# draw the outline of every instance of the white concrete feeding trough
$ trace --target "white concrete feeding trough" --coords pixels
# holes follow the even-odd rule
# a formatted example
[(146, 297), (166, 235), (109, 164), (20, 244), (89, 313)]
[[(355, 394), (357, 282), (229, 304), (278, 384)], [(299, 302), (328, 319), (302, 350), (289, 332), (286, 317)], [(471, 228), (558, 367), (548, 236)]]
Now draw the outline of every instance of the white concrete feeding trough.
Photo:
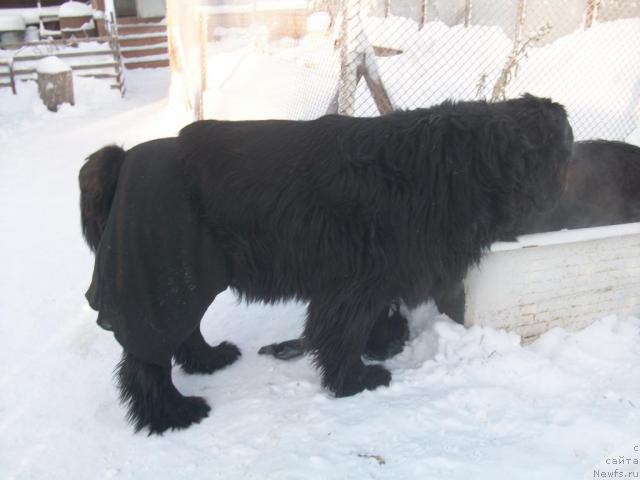
[(580, 329), (609, 314), (634, 315), (640, 313), (640, 223), (627, 224), (520, 236), (517, 242), (496, 243), (478, 267), (469, 272), (465, 281), (466, 302), (465, 309), (465, 326), (480, 325), (513, 331), (521, 336), (523, 343), (529, 342), (551, 328), (562, 327), (571, 330)]

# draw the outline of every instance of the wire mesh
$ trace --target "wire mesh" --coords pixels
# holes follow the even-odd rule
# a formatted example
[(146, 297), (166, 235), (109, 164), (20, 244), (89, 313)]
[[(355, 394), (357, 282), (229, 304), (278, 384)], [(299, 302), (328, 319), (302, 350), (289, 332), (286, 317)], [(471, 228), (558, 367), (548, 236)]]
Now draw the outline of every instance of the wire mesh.
[[(273, 118), (310, 119), (331, 111), (360, 116), (375, 116), (387, 110), (426, 107), (449, 99), (460, 100), (513, 98), (525, 92), (551, 97), (567, 106), (577, 138), (624, 139), (638, 124), (640, 93), (640, 51), (633, 40), (640, 37), (640, 0), (235, 0), (203, 0), (198, 14), (181, 28), (197, 30), (197, 15), (206, 15), (207, 35), (203, 61), (207, 79), (202, 91), (204, 115), (211, 118)], [(184, 63), (197, 61), (192, 54)]]

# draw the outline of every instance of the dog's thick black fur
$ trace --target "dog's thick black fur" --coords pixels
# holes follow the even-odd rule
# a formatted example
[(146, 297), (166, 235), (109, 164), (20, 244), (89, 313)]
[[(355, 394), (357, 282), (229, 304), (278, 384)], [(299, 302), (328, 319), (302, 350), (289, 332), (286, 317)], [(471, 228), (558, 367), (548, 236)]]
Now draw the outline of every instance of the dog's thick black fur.
[[(565, 229), (586, 228), (636, 222), (640, 222), (640, 147), (619, 141), (591, 140), (575, 142), (571, 161), (567, 173), (567, 186), (556, 206), (550, 210), (533, 214), (522, 219), (514, 233), (518, 235), (555, 231)], [(397, 343), (399, 338), (408, 338), (408, 324), (405, 318), (395, 313), (394, 316), (380, 315), (367, 344), (376, 346), (383, 353), (382, 358), (388, 358), (398, 352)], [(464, 324), (465, 291), (461, 278), (458, 285), (448, 292), (444, 292), (434, 299), (440, 311), (459, 323)], [(288, 353), (290, 359), (303, 354), (303, 348), (301, 344), (294, 350), (290, 348)], [(277, 350), (279, 343), (270, 347)]]
[[(388, 384), (392, 375), (380, 365), (364, 365), (361, 358), (378, 313), (400, 297), (410, 306), (450, 289), (495, 240), (513, 231), (521, 217), (552, 206), (561, 193), (572, 146), (572, 133), (563, 107), (548, 100), (529, 96), (500, 103), (473, 102), (447, 103), (434, 107), (373, 118), (323, 117), (313, 121), (196, 122), (183, 129), (177, 138), (149, 142), (126, 152), (106, 227), (98, 221), (106, 215), (105, 205), (83, 205), (83, 231), (103, 233), (99, 244), (87, 234), (88, 243), (97, 250), (94, 280), (87, 295), (92, 306), (100, 311), (99, 324), (113, 331), (125, 350), (118, 372), (121, 395), (137, 428), (148, 426), (152, 432), (185, 427), (207, 415), (202, 402), (181, 396), (170, 381), (170, 359), (173, 354), (188, 370), (209, 371), (234, 361), (240, 353), (227, 343), (213, 349), (204, 344), (197, 327), (208, 304), (227, 284), (247, 301), (275, 302), (295, 298), (309, 302), (303, 339), (321, 371), (324, 385), (340, 397)], [(81, 173), (82, 198), (106, 198), (111, 182), (101, 185), (90, 172), (118, 171), (116, 155), (103, 152), (91, 157)]]

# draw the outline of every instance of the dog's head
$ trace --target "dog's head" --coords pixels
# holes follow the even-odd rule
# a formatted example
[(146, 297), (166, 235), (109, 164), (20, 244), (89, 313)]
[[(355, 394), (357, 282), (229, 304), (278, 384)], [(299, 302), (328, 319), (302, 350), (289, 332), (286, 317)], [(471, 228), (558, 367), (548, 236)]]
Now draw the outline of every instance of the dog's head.
[(490, 104), (495, 114), (495, 123), (489, 137), (497, 143), (492, 147), (496, 152), (494, 159), (486, 157), (482, 160), (491, 163), (496, 159), (499, 163), (499, 190), (503, 190), (497, 209), (497, 239), (508, 239), (521, 233), (520, 223), (530, 215), (551, 209), (559, 200), (566, 185), (566, 174), (573, 147), (573, 133), (563, 106), (548, 99), (526, 95), (521, 98)]
[(566, 184), (566, 174), (571, 156), (573, 145), (573, 134), (564, 106), (547, 99), (526, 95), (521, 98), (505, 102), (505, 106), (510, 110), (510, 115), (514, 118), (516, 126), (522, 134), (523, 148), (522, 155), (516, 160), (521, 170), (516, 173), (516, 182), (522, 184), (535, 209), (540, 210), (547, 210), (556, 203)]

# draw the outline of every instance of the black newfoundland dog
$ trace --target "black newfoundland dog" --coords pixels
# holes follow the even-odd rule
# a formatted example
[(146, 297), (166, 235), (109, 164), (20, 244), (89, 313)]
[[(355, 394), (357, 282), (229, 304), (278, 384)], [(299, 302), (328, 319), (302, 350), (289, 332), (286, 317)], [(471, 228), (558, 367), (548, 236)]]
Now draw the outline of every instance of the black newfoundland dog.
[[(574, 143), (572, 158), (567, 173), (567, 186), (558, 203), (551, 210), (534, 213), (521, 219), (513, 233), (517, 235), (620, 224), (640, 221), (640, 147), (618, 141), (593, 140)], [(381, 311), (368, 339), (364, 355), (372, 359), (384, 360), (400, 352), (409, 335), (408, 321), (399, 311), (399, 301)], [(464, 324), (465, 293), (462, 278), (449, 292), (438, 292), (434, 299), (440, 311), (459, 323)], [(266, 346), (260, 349), (260, 353), (269, 354), (281, 359), (290, 359), (304, 354), (303, 339), (295, 339)], [(507, 236), (504, 240), (513, 240)]]
[(309, 302), (303, 340), (321, 371), (323, 384), (339, 397), (389, 384), (392, 375), (380, 365), (364, 365), (362, 358), (370, 332), (380, 312), (399, 297), (410, 305), (449, 289), (495, 240), (512, 231), (520, 218), (555, 204), (563, 188), (572, 146), (572, 133), (564, 107), (545, 99), (529, 96), (503, 102), (447, 102), (435, 107), (368, 118), (326, 116), (313, 121), (200, 121), (183, 128), (178, 137), (154, 140), (125, 151), (112, 145), (92, 154), (80, 172), (81, 212), (84, 235), (96, 255), (94, 276), (86, 297), (99, 314), (98, 325), (113, 331), (125, 351), (116, 372), (121, 395), (136, 430), (147, 426), (152, 434), (187, 426), (207, 416), (209, 408), (203, 398), (181, 396), (171, 381), (171, 357), (188, 372), (211, 372), (235, 361), (241, 353), (233, 344), (207, 345), (198, 329), (202, 316), (216, 295), (230, 286), (245, 301), (275, 302), (295, 298)]

